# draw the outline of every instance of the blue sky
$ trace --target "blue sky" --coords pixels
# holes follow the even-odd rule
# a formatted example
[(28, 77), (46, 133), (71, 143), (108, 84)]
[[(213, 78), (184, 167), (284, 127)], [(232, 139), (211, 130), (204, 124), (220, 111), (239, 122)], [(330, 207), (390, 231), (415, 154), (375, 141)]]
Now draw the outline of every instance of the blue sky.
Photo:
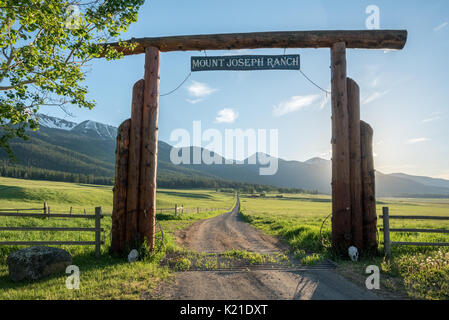
[[(347, 50), (348, 76), (356, 80), (361, 89), (361, 117), (374, 128), (375, 169), (385, 173), (401, 172), (449, 179), (449, 108), (448, 61), (449, 43), (449, 0), (433, 1), (324, 1), (206, 0), (179, 1), (169, 0), (146, 1), (139, 13), (139, 19), (122, 38), (174, 35), (267, 31), (365, 29), (365, 7), (376, 4), (380, 9), (380, 29), (407, 29), (410, 35), (403, 51), (363, 50)], [(223, 132), (227, 128), (279, 129), (279, 156), (285, 159), (302, 161), (317, 156), (330, 159), (331, 108), (324, 93), (305, 80), (297, 71), (277, 71), (225, 72), (194, 72), (184, 86), (171, 95), (160, 98), (159, 139), (168, 142), (173, 129), (182, 128), (192, 131), (192, 121), (201, 120), (203, 129), (214, 128)], [(94, 60), (87, 81), (91, 96), (97, 103), (95, 110), (83, 110), (73, 107), (69, 109), (75, 117), (67, 117), (62, 111), (48, 107), (41, 108), (41, 112), (79, 122), (89, 119), (118, 126), (122, 121), (130, 117), (131, 92), (133, 84), (143, 76), (144, 55), (135, 55), (116, 61)], [(190, 72), (190, 55), (204, 55), (203, 51), (162, 53), (160, 94), (173, 90)], [(286, 53), (301, 54), (301, 69), (320, 86), (330, 89), (330, 60), (329, 49), (288, 49)], [(284, 54), (284, 49), (267, 50), (223, 51), (208, 51), (207, 55), (242, 54)]]

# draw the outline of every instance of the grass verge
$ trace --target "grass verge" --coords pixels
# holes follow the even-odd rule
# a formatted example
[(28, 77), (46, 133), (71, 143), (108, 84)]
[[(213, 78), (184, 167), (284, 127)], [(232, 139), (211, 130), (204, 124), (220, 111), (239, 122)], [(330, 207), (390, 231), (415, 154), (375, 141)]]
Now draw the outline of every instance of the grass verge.
[[(341, 258), (333, 255), (328, 246), (331, 232), (330, 218), (331, 206), (331, 200), (329, 196), (300, 194), (296, 195), (286, 194), (280, 197), (276, 195), (268, 195), (264, 198), (253, 198), (241, 194), (241, 215), (246, 221), (270, 235), (277, 236), (290, 245), (293, 253), (305, 264), (314, 264), (327, 257), (335, 261), (339, 264), (337, 271), (364, 286), (367, 277), (366, 268), (370, 265), (375, 265), (379, 267), (381, 274), (381, 293), (390, 298), (423, 299), (437, 299), (442, 300), (449, 299), (449, 247), (392, 246), (392, 259), (384, 259), (383, 254), (383, 246), (380, 244), (378, 257), (371, 257), (361, 256), (357, 263), (350, 261), (345, 257)], [(389, 206), (391, 215), (449, 215), (449, 199), (381, 199), (378, 203), (377, 209), (380, 216), (383, 206)], [(391, 234), (391, 241), (436, 242), (449, 242), (449, 234), (442, 234), (402, 232)], [(419, 220), (391, 220), (390, 228), (449, 229), (449, 222), (445, 221)], [(383, 236), (379, 231), (379, 243), (383, 243)], [(379, 229), (382, 222), (378, 221)]]

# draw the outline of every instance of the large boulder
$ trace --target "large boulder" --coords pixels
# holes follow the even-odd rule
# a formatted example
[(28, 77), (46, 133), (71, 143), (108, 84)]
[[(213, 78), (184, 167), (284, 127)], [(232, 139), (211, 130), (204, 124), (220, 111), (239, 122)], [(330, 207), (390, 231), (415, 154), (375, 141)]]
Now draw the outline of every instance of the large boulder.
[(72, 265), (72, 256), (65, 250), (53, 247), (37, 246), (27, 248), (18, 250), (10, 254), (7, 259), (7, 263), (9, 268), (9, 275), (12, 281), (31, 280), (37, 280), (52, 274), (65, 272), (67, 266)]

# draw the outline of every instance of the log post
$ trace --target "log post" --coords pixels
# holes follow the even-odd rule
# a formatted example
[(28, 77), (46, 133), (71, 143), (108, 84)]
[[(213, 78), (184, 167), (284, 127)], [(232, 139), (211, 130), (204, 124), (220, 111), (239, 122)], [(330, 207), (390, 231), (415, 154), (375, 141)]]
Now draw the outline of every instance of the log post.
[(152, 47), (145, 48), (144, 103), (142, 114), (142, 136), (140, 185), (139, 214), (138, 218), (139, 224), (139, 232), (147, 242), (150, 250), (154, 249), (155, 224), (156, 206), (156, 187), (157, 165), (158, 137), (158, 110), (160, 62), (160, 52), (158, 48)]
[(95, 254), (96, 258), (99, 258), (101, 254), (101, 225), (102, 211), (102, 207), (96, 207), (95, 210)]
[(139, 227), (138, 226), (140, 222), (138, 221), (139, 211), (140, 166), (141, 157), (142, 129), (142, 115), (144, 100), (144, 80), (140, 80), (135, 83), (133, 87), (130, 134), (129, 149), (128, 180), (127, 188), (126, 209), (126, 226), (127, 224), (126, 241), (127, 245), (133, 247), (140, 245)]
[(351, 203), (352, 246), (353, 245), (358, 248), (359, 252), (363, 250), (363, 222), (362, 201), (363, 193), (362, 186), (361, 153), (360, 118), (360, 91), (359, 87), (355, 81), (347, 77), (348, 106), (349, 124), (350, 173)]
[(377, 235), (377, 220), (376, 209), (375, 186), (375, 176), (373, 152), (373, 130), (370, 125), (363, 121), (360, 121), (361, 143), (361, 156), (363, 192), (362, 204), (363, 210), (363, 235), (365, 252), (372, 254), (376, 253), (378, 248)]
[(334, 43), (331, 49), (331, 76), (332, 98), (332, 246), (334, 251), (345, 254), (351, 243), (351, 211), (350, 188), (350, 170), (349, 147), (348, 113), (347, 100), (346, 59), (346, 47), (344, 42)]
[(112, 252), (119, 254), (123, 253), (126, 236), (126, 206), (128, 175), (128, 165), (129, 143), (129, 136), (131, 121), (128, 119), (119, 126), (117, 134), (116, 151), (115, 181), (113, 191), (113, 211), (112, 215), (111, 246)]
[(383, 221), (384, 241), (384, 246), (385, 256), (390, 257), (391, 255), (391, 243), (390, 236), (389, 217), (389, 208), (387, 207), (383, 207)]

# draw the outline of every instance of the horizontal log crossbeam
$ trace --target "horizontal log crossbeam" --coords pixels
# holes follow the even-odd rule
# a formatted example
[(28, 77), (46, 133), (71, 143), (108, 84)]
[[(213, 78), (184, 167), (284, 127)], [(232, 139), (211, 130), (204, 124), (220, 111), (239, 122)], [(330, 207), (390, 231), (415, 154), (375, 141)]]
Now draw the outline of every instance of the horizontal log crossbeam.
[(179, 51), (223, 50), (236, 49), (277, 48), (331, 48), (333, 44), (340, 42), (345, 42), (346, 48), (359, 49), (394, 49), (399, 50), (404, 47), (407, 39), (407, 30), (321, 30), (317, 31), (291, 31), (269, 32), (242, 33), (220, 34), (193, 35), (158, 37), (133, 38), (124, 42), (137, 44), (133, 50), (126, 49), (117, 42), (104, 45), (112, 47), (126, 55), (140, 54), (145, 52), (145, 48), (150, 47), (158, 48), (160, 52)]

